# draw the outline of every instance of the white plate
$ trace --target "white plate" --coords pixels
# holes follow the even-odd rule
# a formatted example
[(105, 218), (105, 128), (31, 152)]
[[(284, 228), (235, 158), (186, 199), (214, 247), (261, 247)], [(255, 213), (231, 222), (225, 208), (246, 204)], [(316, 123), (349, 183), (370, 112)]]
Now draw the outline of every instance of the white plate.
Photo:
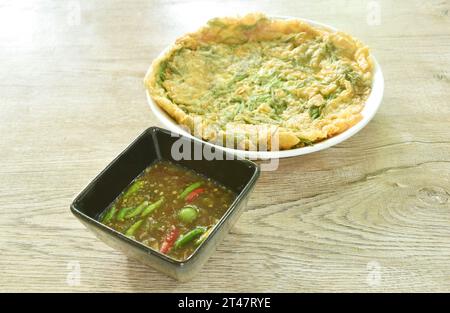
[[(157, 118), (168, 130), (191, 138), (195, 140), (203, 142), (215, 147), (244, 158), (259, 159), (285, 158), (307, 154), (319, 151), (328, 148), (344, 141), (359, 132), (362, 128), (366, 126), (376, 113), (382, 101), (384, 89), (384, 78), (380, 67), (375, 57), (371, 54), (374, 65), (374, 73), (371, 93), (368, 98), (361, 113), (363, 118), (356, 124), (342, 133), (320, 142), (309, 146), (293, 149), (277, 151), (248, 151), (237, 149), (226, 148), (222, 146), (212, 144), (193, 136), (186, 131), (152, 100), (152, 99), (147, 89), (147, 99), (152, 111)], [(285, 19), (296, 19), (304, 21), (313, 26), (325, 28), (336, 32), (335, 28), (324, 24), (309, 20), (300, 18), (280, 16), (272, 16), (272, 18)], [(160, 55), (163, 55), (170, 47), (162, 51)]]

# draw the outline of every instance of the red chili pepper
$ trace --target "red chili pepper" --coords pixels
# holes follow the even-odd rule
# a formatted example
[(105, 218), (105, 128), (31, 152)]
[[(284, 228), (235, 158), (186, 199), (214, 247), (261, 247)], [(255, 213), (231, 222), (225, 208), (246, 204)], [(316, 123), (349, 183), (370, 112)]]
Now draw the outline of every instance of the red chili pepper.
[(199, 195), (205, 191), (205, 189), (203, 188), (197, 188), (187, 195), (185, 199), (187, 203), (190, 203), (194, 201)]
[(166, 237), (160, 249), (160, 252), (164, 254), (167, 254), (170, 250), (174, 244), (180, 233), (178, 229), (174, 227), (169, 233)]

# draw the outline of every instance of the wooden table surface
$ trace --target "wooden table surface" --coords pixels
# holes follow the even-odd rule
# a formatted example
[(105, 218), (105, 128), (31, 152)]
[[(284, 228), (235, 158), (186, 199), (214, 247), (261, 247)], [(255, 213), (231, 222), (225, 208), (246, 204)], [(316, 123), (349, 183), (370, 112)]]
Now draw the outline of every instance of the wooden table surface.
[[(98, 1), (54, 1), (38, 0), (25, 4), (14, 1), (0, 1), (0, 255), (0, 291), (292, 291), (450, 291), (450, 71), (450, 1), (229, 1)], [(95, 238), (70, 214), (69, 205), (78, 192), (145, 128), (158, 123), (147, 106), (142, 80), (150, 63), (160, 50), (184, 32), (193, 30), (213, 16), (241, 14), (260, 10), (268, 14), (300, 16), (332, 25), (363, 40), (379, 60), (385, 76), (385, 94), (382, 106), (372, 122), (356, 136), (330, 149), (310, 155), (281, 160), (277, 171), (262, 173), (245, 212), (195, 279), (187, 283), (179, 283), (113, 250)]]

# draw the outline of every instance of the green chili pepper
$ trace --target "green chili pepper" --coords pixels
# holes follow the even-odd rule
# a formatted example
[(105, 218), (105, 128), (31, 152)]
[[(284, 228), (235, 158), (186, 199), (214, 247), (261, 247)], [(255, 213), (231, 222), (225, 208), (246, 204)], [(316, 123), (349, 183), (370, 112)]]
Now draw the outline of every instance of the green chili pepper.
[(139, 228), (143, 222), (143, 220), (140, 220), (136, 222), (125, 232), (126, 237), (127, 236), (133, 236), (134, 234)]
[(135, 181), (126, 191), (123, 196), (123, 198), (125, 198), (137, 192), (143, 185), (143, 181)]
[(123, 222), (126, 215), (129, 211), (133, 209), (133, 207), (125, 207), (127, 208), (123, 208), (118, 212), (117, 216), (117, 220)]
[(190, 193), (194, 190), (201, 186), (204, 183), (200, 181), (192, 184), (185, 188), (183, 192), (179, 195), (179, 199), (183, 199)]
[(148, 201), (143, 201), (142, 203), (135, 208), (127, 212), (127, 215), (126, 213), (125, 218), (131, 218), (136, 216), (140, 214), (148, 204)]
[(107, 223), (112, 220), (112, 219), (117, 211), (116, 207), (114, 206), (113, 205), (103, 217), (102, 219), (102, 223)]
[(202, 234), (195, 242), (196, 245), (200, 245), (209, 235), (211, 232), (213, 228), (214, 227), (210, 227), (207, 231)]
[(177, 239), (175, 243), (174, 248), (179, 248), (185, 245), (193, 240), (207, 231), (207, 227), (199, 226), (197, 226), (197, 227), (185, 234), (181, 236)]
[(178, 218), (183, 222), (188, 224), (193, 222), (198, 216), (199, 210), (195, 206), (189, 205), (190, 206), (186, 206), (181, 209), (178, 214)]
[(164, 201), (164, 197), (161, 197), (159, 200), (153, 203), (152, 203), (145, 208), (142, 212), (141, 217), (145, 217), (147, 215), (151, 213), (155, 210), (161, 206)]

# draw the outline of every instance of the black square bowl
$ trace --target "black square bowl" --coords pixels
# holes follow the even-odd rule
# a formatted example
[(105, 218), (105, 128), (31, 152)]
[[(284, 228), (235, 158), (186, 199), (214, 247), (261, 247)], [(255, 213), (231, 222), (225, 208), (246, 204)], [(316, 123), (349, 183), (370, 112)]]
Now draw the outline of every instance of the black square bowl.
[[(110, 246), (121, 251), (130, 257), (138, 260), (180, 281), (186, 281), (192, 278), (206, 261), (246, 207), (249, 194), (259, 176), (259, 166), (251, 161), (237, 158), (220, 150), (215, 151), (216, 158), (211, 160), (198, 157), (198, 151), (202, 151), (207, 144), (181, 136), (175, 136), (168, 131), (157, 127), (151, 127), (145, 131), (117, 157), (77, 196), (71, 205), (71, 211), (82, 223), (100, 239)], [(148, 247), (141, 243), (129, 238), (98, 221), (100, 215), (141, 172), (154, 162), (160, 160), (167, 160), (182, 165), (217, 181), (235, 192), (237, 196), (235, 200), (213, 229), (211, 233), (207, 238), (188, 259), (181, 261), (176, 260)], [(190, 147), (190, 155), (185, 153), (183, 159), (173, 157), (172, 149), (175, 143), (177, 148), (181, 144), (185, 147)], [(197, 151), (197, 155), (193, 152)]]

